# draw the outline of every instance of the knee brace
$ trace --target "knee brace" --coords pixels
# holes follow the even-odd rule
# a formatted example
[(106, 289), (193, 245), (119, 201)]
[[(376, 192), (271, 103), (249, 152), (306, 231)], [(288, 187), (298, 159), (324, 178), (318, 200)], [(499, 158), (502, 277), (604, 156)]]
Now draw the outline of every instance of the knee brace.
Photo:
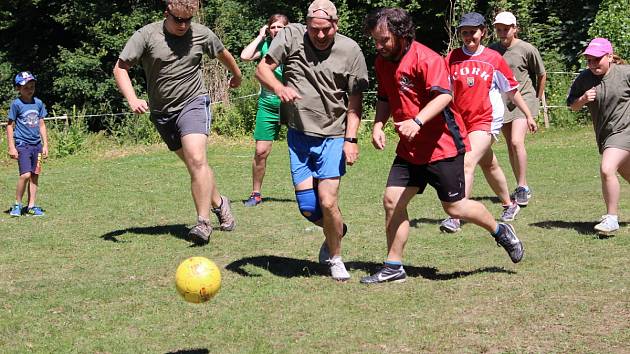
[(317, 196), (314, 189), (306, 189), (308, 190), (297, 191), (295, 192), (296, 198), (300, 212), (306, 219), (312, 222), (318, 222), (322, 217), (322, 213)]

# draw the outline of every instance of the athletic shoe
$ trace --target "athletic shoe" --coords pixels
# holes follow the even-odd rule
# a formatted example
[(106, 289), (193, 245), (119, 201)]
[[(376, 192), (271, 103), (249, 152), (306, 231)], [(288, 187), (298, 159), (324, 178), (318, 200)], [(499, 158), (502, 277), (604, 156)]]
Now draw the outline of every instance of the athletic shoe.
[(406, 282), (406, 272), (402, 266), (398, 269), (391, 268), (385, 264), (379, 271), (372, 275), (364, 277), (360, 280), (361, 283), (366, 284), (374, 284), (386, 282)]
[(10, 216), (14, 217), (18, 217), (22, 215), (22, 208), (20, 204), (16, 203), (10, 208), (10, 213), (9, 211)]
[[(320, 264), (327, 264), (327, 262), (330, 258), (329, 250), (326, 241), (324, 241), (321, 246), (320, 249), (318, 259)], [(346, 234), (348, 229), (346, 224), (344, 222), (343, 227), (342, 239)]]
[(31, 216), (43, 216), (45, 215), (43, 211), (40, 207), (36, 206), (32, 206), (34, 207), (27, 208), (26, 215)]
[(528, 202), (531, 197), (531, 191), (525, 188), (526, 187), (518, 186), (513, 193), (513, 195), (512, 199), (516, 201), (516, 203), (520, 206), (525, 206), (529, 203)]
[(503, 206), (503, 210), (502, 214), (500, 218), (501, 221), (506, 222), (513, 221), (520, 210), (519, 204), (515, 203), (517, 202), (512, 202), (512, 204), (508, 206)]
[(220, 207), (216, 208), (212, 208), (212, 212), (216, 215), (219, 221), (220, 225), (220, 230), (225, 231), (231, 231), (235, 229), (236, 223), (234, 216), (232, 215), (230, 202), (228, 198), (224, 196), (221, 196), (222, 203)]
[(341, 257), (339, 256), (335, 256), (327, 261), (329, 266), (332, 278), (337, 281), (346, 281), (350, 279), (350, 276), (346, 269)]
[(618, 230), (619, 230), (619, 224), (617, 219), (610, 215), (605, 215), (601, 217), (601, 222), (594, 226), (595, 231), (602, 234), (606, 235), (611, 234)]
[(461, 230), (461, 224), (460, 219), (452, 218), (449, 217), (444, 220), (440, 223), (440, 231), (448, 233), (455, 233)]
[(262, 203), (262, 198), (260, 193), (257, 193), (255, 192), (251, 194), (249, 198), (245, 201), (243, 203), (245, 207), (253, 207), (261, 203)]
[(196, 244), (204, 244), (208, 243), (211, 234), (213, 230), (211, 225), (210, 220), (199, 217), (196, 225), (190, 229), (188, 235), (190, 240)]
[(497, 245), (502, 246), (506, 251), (510, 257), (513, 263), (517, 263), (521, 261), (524, 255), (524, 249), (521, 241), (517, 237), (513, 226), (509, 224), (502, 223), (498, 225), (500, 225), (501, 229), (501, 233), (497, 236), (495, 238)]

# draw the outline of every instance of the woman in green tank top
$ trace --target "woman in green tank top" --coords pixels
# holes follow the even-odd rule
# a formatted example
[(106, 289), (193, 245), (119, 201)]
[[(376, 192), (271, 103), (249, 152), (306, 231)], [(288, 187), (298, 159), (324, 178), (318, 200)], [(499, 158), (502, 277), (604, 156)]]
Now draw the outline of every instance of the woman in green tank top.
[[(245, 206), (250, 207), (256, 206), (262, 202), (261, 190), (262, 184), (266, 169), (266, 161), (271, 151), (273, 141), (277, 139), (280, 128), (280, 119), (279, 115), (280, 103), (280, 99), (272, 92), (261, 86), (258, 102), (258, 106), (255, 125), (254, 138), (256, 141), (256, 148), (252, 166), (252, 172), (253, 182), (252, 191), (248, 199), (244, 203)], [(274, 14), (268, 19), (267, 24), (260, 28), (258, 36), (248, 45), (241, 51), (241, 59), (245, 61), (251, 61), (264, 58), (273, 39), (289, 22), (287, 17), (282, 14)], [(278, 66), (274, 72), (277, 78), (282, 81), (282, 67)]]

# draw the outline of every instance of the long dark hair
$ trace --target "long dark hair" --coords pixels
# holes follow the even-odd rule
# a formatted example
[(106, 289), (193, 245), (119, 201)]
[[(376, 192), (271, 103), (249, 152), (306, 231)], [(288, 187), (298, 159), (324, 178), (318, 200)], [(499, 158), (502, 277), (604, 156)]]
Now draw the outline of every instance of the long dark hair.
[(380, 24), (386, 23), (389, 31), (396, 36), (412, 42), (415, 38), (415, 28), (411, 17), (405, 10), (398, 8), (383, 8), (374, 10), (367, 15), (364, 21), (364, 33), (369, 36), (372, 31)]

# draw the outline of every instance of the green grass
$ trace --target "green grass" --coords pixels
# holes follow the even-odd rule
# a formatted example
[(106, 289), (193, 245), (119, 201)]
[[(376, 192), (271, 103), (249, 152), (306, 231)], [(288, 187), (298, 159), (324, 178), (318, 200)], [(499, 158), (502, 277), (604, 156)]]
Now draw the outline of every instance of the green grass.
[[(604, 210), (598, 171), (598, 156), (590, 128), (541, 132), (527, 141), (530, 160), (529, 179), (535, 195), (528, 207), (523, 209), (514, 224), (526, 248), (525, 260), (516, 266), (481, 228), (468, 224), (459, 235), (440, 235), (437, 224), (444, 216), (432, 188), (412, 201), (409, 210), (413, 225), (405, 255), (405, 266), (410, 277), (405, 284), (359, 285), (359, 278), (375, 270), (385, 257), (384, 218), (381, 197), (395, 146), (390, 140), (386, 152), (376, 152), (364, 138), (359, 162), (342, 180), (340, 203), (350, 231), (343, 244), (343, 255), (352, 276), (350, 283), (336, 284), (316, 262), (323, 235), (298, 214), (290, 181), (286, 143), (275, 143), (264, 185), (265, 204), (248, 210), (239, 202), (249, 194), (252, 141), (221, 141), (210, 146), (208, 155), (222, 193), (231, 197), (238, 225), (234, 233), (216, 231), (207, 247), (192, 247), (183, 237), (195, 218), (189, 191), (189, 180), (183, 164), (162, 146), (122, 151), (107, 151), (47, 161), (42, 175), (39, 201), (48, 213), (44, 218), (12, 218), (0, 213), (0, 353), (104, 352), (115, 353), (149, 352), (276, 353), (525, 352), (627, 352), (630, 339), (629, 270), (630, 230), (626, 223), (614, 238), (598, 239), (591, 229)], [(222, 291), (207, 304), (186, 304), (174, 290), (174, 270), (183, 259), (198, 255), (213, 259), (223, 271)], [(17, 175), (14, 161), (0, 163), (2, 199), (7, 208), (12, 201)], [(496, 216), (501, 213), (481, 175), (476, 178), (475, 194)], [(627, 222), (630, 212), (629, 186), (623, 181), (620, 219)], [(503, 140), (495, 148), (513, 186)]]

